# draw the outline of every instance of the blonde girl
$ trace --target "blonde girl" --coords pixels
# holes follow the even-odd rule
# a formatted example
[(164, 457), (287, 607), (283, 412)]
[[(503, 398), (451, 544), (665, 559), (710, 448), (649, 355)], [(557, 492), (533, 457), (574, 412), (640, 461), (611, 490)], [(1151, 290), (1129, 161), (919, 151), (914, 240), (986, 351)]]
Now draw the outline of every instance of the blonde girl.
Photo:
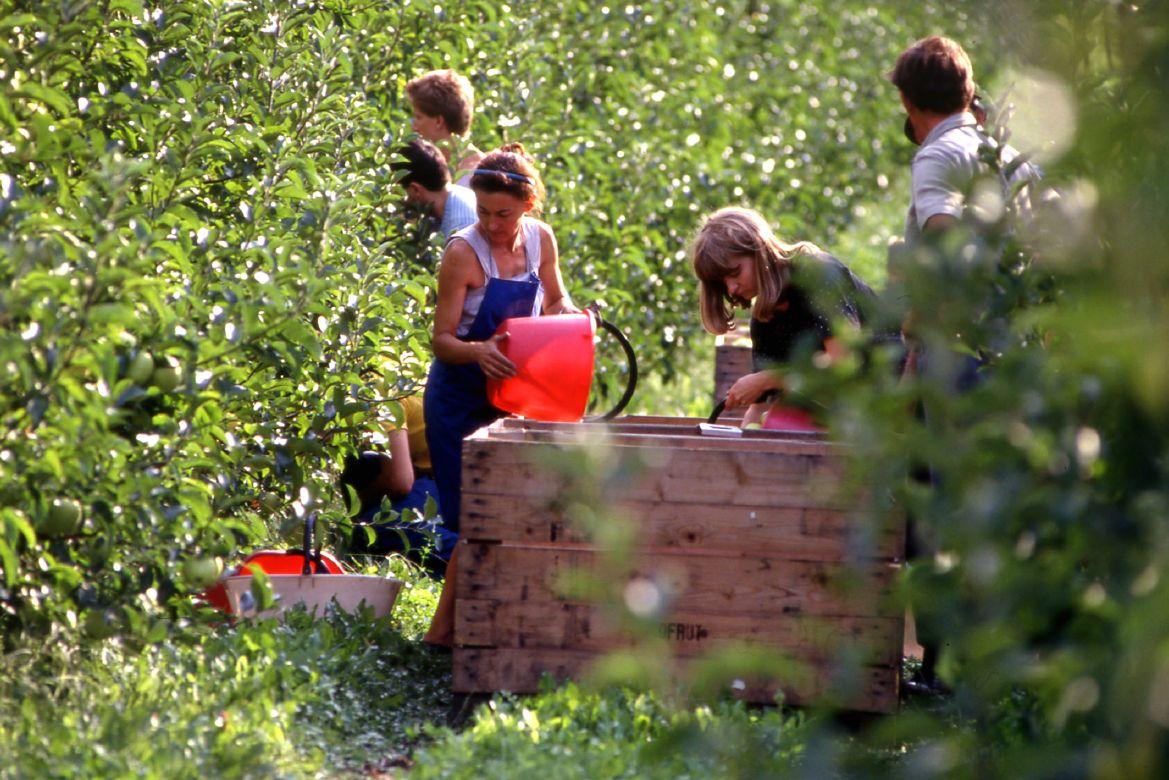
[[(758, 402), (768, 393), (782, 393), (785, 386), (780, 368), (789, 363), (798, 347), (810, 341), (816, 350), (832, 353), (839, 349), (832, 337), (832, 319), (839, 316), (856, 325), (862, 324), (862, 301), (873, 296), (872, 290), (839, 261), (808, 241), (787, 244), (778, 238), (761, 214), (751, 209), (732, 207), (713, 212), (701, 226), (691, 246), (693, 267), (700, 284), (700, 302), (703, 325), (710, 333), (721, 334), (733, 329), (735, 308), (750, 308), (753, 372), (737, 380), (727, 393), (726, 409), (749, 407), (743, 424), (759, 422), (766, 406)], [(776, 406), (769, 413), (777, 427), (816, 429), (806, 414)]]

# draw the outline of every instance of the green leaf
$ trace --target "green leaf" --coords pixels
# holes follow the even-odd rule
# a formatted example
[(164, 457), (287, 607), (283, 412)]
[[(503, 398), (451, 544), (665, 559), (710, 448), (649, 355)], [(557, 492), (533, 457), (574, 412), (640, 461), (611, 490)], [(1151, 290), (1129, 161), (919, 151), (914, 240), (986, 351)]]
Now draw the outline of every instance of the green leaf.
[(67, 116), (71, 114), (74, 108), (68, 96), (63, 92), (57, 89), (33, 82), (22, 84), (20, 88), (13, 91), (13, 95), (29, 98), (41, 102), (54, 110), (60, 116)]
[(17, 583), (20, 572), (19, 562), (15, 552), (4, 539), (0, 538), (0, 561), (3, 565), (3, 570), (5, 586), (11, 588)]

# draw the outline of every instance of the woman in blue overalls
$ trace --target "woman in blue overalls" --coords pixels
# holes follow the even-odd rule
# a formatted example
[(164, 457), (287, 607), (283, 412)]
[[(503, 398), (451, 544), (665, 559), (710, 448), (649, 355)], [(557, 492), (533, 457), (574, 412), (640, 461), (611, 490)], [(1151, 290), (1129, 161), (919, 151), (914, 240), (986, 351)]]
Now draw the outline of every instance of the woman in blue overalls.
[(438, 295), (433, 335), (434, 359), (424, 396), (426, 432), (445, 527), (457, 534), (459, 529), (462, 439), (503, 415), (487, 401), (486, 378), (502, 379), (515, 375), (515, 366), (497, 348), (506, 334), (494, 335), (499, 324), (508, 317), (578, 312), (565, 292), (554, 235), (548, 225), (527, 215), (540, 211), (544, 189), (532, 161), (518, 142), (489, 153), (474, 171), (469, 185), (476, 193), (478, 222), (452, 235), (446, 247), (438, 275)]

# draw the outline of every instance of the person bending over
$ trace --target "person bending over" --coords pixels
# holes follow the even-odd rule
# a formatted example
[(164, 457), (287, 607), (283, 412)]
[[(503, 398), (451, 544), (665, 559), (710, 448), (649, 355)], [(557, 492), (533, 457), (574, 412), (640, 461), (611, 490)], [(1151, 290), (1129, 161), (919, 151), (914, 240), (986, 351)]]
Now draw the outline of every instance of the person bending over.
[[(426, 436), (422, 398), (414, 394), (400, 401), (404, 416), (400, 424), (387, 431), (388, 453), (369, 451), (347, 458), (340, 480), (342, 485), (353, 488), (360, 503), (352, 541), (354, 552), (381, 555), (400, 553), (425, 566), (431, 576), (442, 576), (458, 538), (444, 526)], [(423, 520), (428, 502), (434, 502), (438, 509), (438, 516)], [(389, 502), (390, 516), (382, 510), (385, 500)]]
[(390, 168), (407, 172), (397, 183), (405, 189), (407, 202), (421, 207), (436, 218), (445, 242), (454, 233), (476, 222), (476, 204), (474, 192), (467, 187), (452, 183), (449, 170), (444, 158), (436, 146), (425, 140), (415, 139), (398, 150), (405, 160), (393, 163)]
[(816, 430), (820, 428), (805, 411), (777, 402), (768, 405), (758, 402), (767, 395), (782, 395), (785, 385), (781, 369), (791, 361), (800, 345), (808, 343), (816, 350), (836, 354), (840, 349), (833, 337), (833, 318), (841, 318), (859, 327), (863, 323), (865, 303), (874, 296), (871, 289), (838, 260), (809, 242), (787, 244), (778, 239), (762, 215), (752, 209), (728, 207), (711, 214), (703, 223), (691, 245), (693, 267), (700, 284), (700, 302), (703, 325), (710, 333), (723, 334), (734, 327), (734, 308), (750, 308), (753, 372), (738, 379), (727, 392), (726, 409), (748, 407), (743, 424), (757, 423), (766, 410), (766, 426), (794, 430)]

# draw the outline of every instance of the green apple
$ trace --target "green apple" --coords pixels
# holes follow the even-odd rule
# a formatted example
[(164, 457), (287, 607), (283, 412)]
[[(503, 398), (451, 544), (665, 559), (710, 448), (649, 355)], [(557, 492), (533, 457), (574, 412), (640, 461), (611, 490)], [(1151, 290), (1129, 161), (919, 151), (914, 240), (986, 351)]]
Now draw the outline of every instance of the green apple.
[(176, 389), (182, 381), (182, 372), (180, 367), (168, 358), (166, 363), (160, 365), (154, 369), (151, 378), (151, 383), (162, 393), (169, 393)]
[(208, 587), (217, 581), (222, 571), (222, 560), (212, 557), (198, 557), (185, 560), (182, 566), (183, 577), (190, 585), (201, 588)]
[(144, 350), (136, 353), (130, 361), (127, 368), (126, 377), (132, 381), (135, 385), (143, 385), (150, 381), (155, 370), (155, 365), (154, 360), (150, 353)]
[(43, 514), (36, 528), (38, 534), (47, 538), (57, 538), (76, 534), (81, 529), (82, 515), (82, 507), (78, 501), (67, 498), (57, 498), (52, 501), (47, 512)]

